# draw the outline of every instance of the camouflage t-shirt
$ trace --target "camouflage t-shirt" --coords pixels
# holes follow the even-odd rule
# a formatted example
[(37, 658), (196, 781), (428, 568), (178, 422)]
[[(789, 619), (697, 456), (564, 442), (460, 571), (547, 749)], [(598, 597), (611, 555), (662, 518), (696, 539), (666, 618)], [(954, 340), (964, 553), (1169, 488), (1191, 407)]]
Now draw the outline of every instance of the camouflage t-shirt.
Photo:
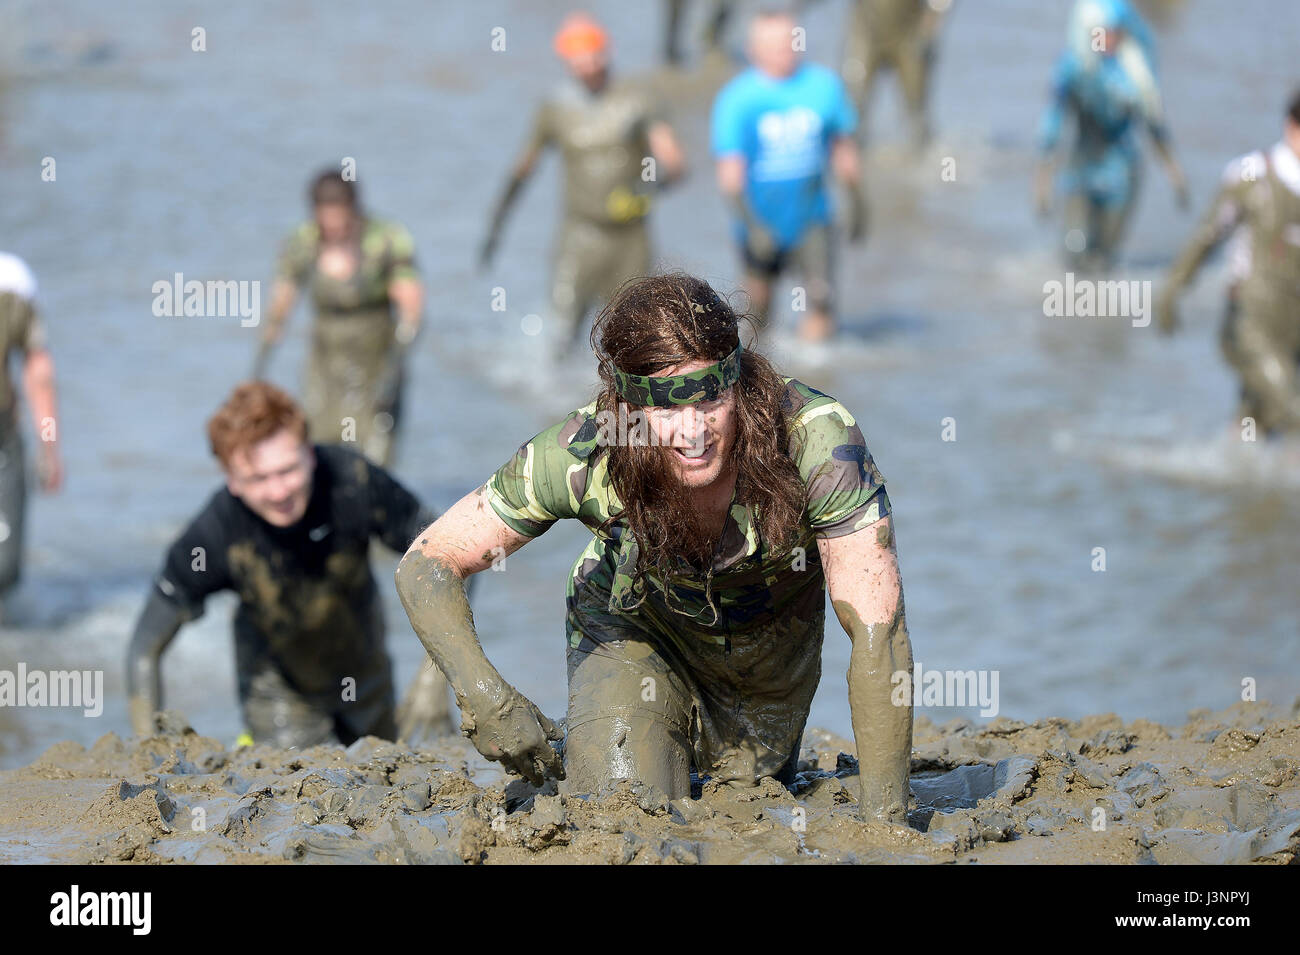
[(806, 505), (797, 540), (791, 549), (778, 552), (767, 549), (749, 507), (733, 501), (710, 572), (676, 575), (668, 592), (654, 575), (642, 594), (632, 586), (637, 544), (623, 522), (615, 522), (607, 533), (599, 525), (622, 508), (608, 477), (608, 455), (602, 452), (595, 402), (531, 439), (486, 483), (487, 500), (505, 523), (520, 534), (535, 538), (560, 519), (580, 519), (595, 536), (575, 563), (568, 596), (573, 597), (573, 580), (589, 580), (595, 563), (606, 564), (610, 613), (635, 613), (641, 598), (654, 603), (655, 615), (720, 643), (722, 634), (768, 622), (796, 606), (805, 608), (821, 594), (824, 581), (816, 540), (847, 535), (876, 522), (891, 512), (884, 485), (853, 415), (836, 399), (789, 378), (784, 405), (790, 424), (789, 452), (807, 489)]
[(394, 280), (419, 278), (414, 257), (414, 241), (409, 231), (399, 224), (366, 218), (362, 229), (359, 265), (350, 278), (341, 281), (316, 269), (321, 237), (316, 222), (305, 222), (291, 234), (284, 244), (277, 268), (277, 277), (299, 286), (308, 285), (315, 308), (324, 313), (346, 313), (364, 309), (388, 309), (388, 286)]

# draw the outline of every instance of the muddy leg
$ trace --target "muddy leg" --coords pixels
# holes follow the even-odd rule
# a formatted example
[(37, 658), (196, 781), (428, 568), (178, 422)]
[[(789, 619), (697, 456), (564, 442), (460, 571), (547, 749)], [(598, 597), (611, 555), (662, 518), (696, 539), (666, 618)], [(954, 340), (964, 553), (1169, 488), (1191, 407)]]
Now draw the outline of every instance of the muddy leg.
[(822, 341), (830, 337), (834, 331), (832, 277), (832, 248), (830, 227), (820, 226), (809, 229), (797, 250), (795, 256), (806, 292), (808, 312), (799, 328), (799, 336), (806, 341)]
[(17, 584), (21, 571), (25, 518), (26, 485), (24, 449), (17, 423), (13, 422), (0, 442), (0, 601)]
[(914, 36), (901, 43), (896, 56), (896, 65), (908, 115), (912, 142), (914, 147), (919, 149), (927, 145), (930, 137), (927, 112), (927, 93), (928, 77), (927, 46), (920, 37)]
[(1249, 314), (1243, 314), (1236, 324), (1236, 369), (1241, 378), (1243, 395), (1257, 411), (1257, 427), (1264, 433), (1281, 432), (1300, 433), (1300, 383), (1297, 379), (1296, 355), (1268, 332), (1265, 321)]
[(569, 700), (565, 752), (566, 779), (561, 785), (562, 792), (578, 794), (596, 793), (617, 780), (633, 780), (652, 786), (672, 800), (690, 795), (690, 771), (689, 703), (665, 661), (647, 644), (627, 640), (603, 644), (592, 652), (568, 650)]

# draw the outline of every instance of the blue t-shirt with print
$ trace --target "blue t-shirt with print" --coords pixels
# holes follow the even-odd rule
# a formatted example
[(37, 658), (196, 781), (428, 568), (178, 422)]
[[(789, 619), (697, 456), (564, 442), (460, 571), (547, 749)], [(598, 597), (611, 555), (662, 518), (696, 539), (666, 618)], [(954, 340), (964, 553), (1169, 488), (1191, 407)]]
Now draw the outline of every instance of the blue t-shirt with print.
[(712, 119), (712, 150), (715, 156), (740, 155), (747, 161), (746, 196), (755, 214), (772, 230), (782, 250), (797, 245), (808, 226), (828, 222), (831, 210), (824, 178), (832, 141), (839, 136), (853, 134), (858, 120), (840, 78), (821, 65), (805, 63), (789, 76), (778, 80), (751, 67), (731, 80), (721, 91), (714, 103)]

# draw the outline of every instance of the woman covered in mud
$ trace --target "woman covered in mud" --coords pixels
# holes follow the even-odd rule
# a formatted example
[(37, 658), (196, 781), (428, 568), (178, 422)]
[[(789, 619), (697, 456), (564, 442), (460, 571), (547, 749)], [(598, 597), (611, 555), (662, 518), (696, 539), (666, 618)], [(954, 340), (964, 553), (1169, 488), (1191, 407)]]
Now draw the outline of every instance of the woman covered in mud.
[[(673, 800), (690, 794), (690, 770), (717, 781), (747, 788), (768, 776), (792, 783), (805, 723), (820, 674), (827, 584), (839, 620), (853, 641), (848, 692), (861, 767), (861, 813), (868, 819), (905, 824), (912, 729), (910, 693), (896, 694), (894, 675), (912, 671), (888, 497), (853, 415), (832, 397), (777, 373), (762, 356), (741, 346), (738, 317), (707, 283), (685, 275), (639, 278), (623, 286), (599, 316), (591, 335), (603, 388), (596, 400), (529, 440), (510, 461), (417, 537), (397, 570), (397, 589), (417, 634), (456, 692), (466, 734), (483, 755), (538, 784), (555, 776), (569, 793), (596, 793), (621, 779), (645, 783)], [(563, 519), (581, 520), (594, 535), (571, 569), (566, 610), (568, 709), (564, 731), (507, 682), (482, 652), (473, 624), (463, 582)], [(563, 756), (547, 742), (564, 740)]]
[(278, 342), (301, 287), (308, 287), (316, 312), (303, 396), (313, 439), (329, 443), (353, 442), (376, 464), (391, 466), (405, 374), (405, 358), (420, 329), (424, 294), (414, 259), (414, 240), (403, 226), (364, 215), (355, 183), (332, 170), (317, 175), (309, 192), (314, 217), (291, 233), (281, 253), (267, 324), (254, 367), (254, 378), (263, 378), (272, 347)]

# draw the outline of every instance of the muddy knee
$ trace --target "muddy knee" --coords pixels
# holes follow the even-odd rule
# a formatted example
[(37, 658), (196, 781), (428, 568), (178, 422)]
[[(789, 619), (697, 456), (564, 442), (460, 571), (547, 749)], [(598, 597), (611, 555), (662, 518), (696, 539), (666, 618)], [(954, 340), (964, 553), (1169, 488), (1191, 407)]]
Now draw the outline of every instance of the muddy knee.
[(595, 794), (617, 780), (631, 780), (651, 785), (673, 799), (688, 795), (691, 757), (690, 725), (691, 695), (657, 648), (643, 641), (608, 641), (592, 652), (569, 650), (569, 696), (565, 750), (566, 792)]
[(674, 800), (690, 794), (690, 755), (689, 742), (684, 732), (655, 716), (642, 713), (598, 717), (569, 728), (565, 744), (565, 780), (561, 790), (576, 794), (598, 793), (612, 783), (623, 780), (648, 784)]

